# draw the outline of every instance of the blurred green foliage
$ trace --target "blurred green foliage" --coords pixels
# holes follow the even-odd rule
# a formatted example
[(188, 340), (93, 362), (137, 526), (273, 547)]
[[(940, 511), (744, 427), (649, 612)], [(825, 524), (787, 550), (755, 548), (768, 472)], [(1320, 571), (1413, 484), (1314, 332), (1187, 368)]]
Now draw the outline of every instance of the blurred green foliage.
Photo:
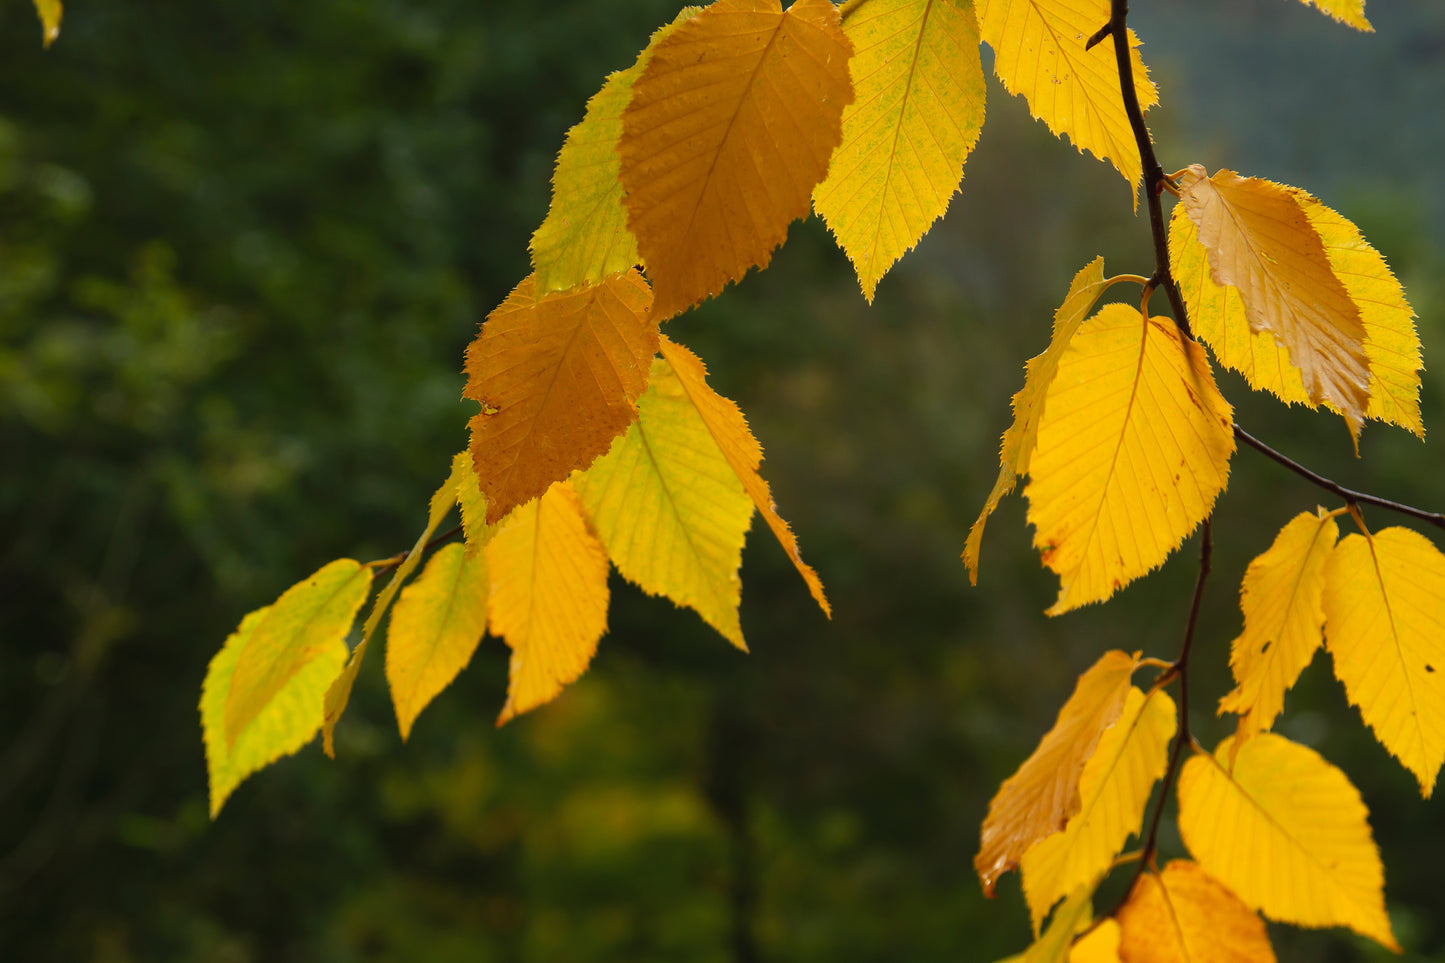
[[(591, 92), (676, 11), (658, 0), (488, 0), (97, 4), (74, 0), (60, 41), (42, 52), (29, 4), (0, 3), (0, 837), (0, 931), (6, 959), (124, 961), (991, 960), (1021, 948), (1029, 931), (1015, 884), (986, 903), (970, 868), (986, 801), (1046, 728), (1078, 672), (1109, 646), (1173, 655), (1193, 579), (1191, 553), (1109, 605), (1046, 621), (1053, 586), (1030, 549), (1020, 500), (1009, 500), (989, 528), (981, 589), (970, 590), (957, 554), (992, 476), (1008, 401), (1072, 272), (1100, 252), (1115, 272), (1145, 268), (1148, 236), (1115, 173), (1057, 142), (994, 86), (988, 126), (950, 215), (884, 283), (871, 310), (817, 222), (799, 225), (771, 268), (669, 327), (710, 362), (716, 386), (741, 403), (770, 454), (764, 471), (837, 607), (826, 623), (765, 531), (755, 532), (744, 561), (745, 658), (687, 614), (616, 583), (611, 627), (592, 672), (554, 704), (497, 731), (507, 652), (491, 640), (401, 747), (374, 658), (327, 762), (314, 748), (251, 779), (210, 824), (196, 708), (204, 667), (239, 618), (330, 558), (387, 556), (412, 542), (428, 495), (465, 439), (459, 355), (481, 319), (527, 271), (526, 241), (545, 211), (551, 158)], [(1180, 0), (1142, 0), (1135, 17), (1167, 106), (1150, 117), (1168, 166), (1199, 159), (1311, 188), (1360, 224), (1401, 275), (1420, 315), (1428, 359), (1443, 344), (1439, 160), (1445, 24), (1434, 5), (1372, 10), (1381, 33), (1362, 39), (1293, 2), (1233, 0), (1207, 15)], [(1363, 789), (1386, 855), (1388, 894), (1402, 940), (1421, 955), (1445, 959), (1445, 835), (1437, 810), (1359, 726), (1321, 660), (1288, 703), (1285, 728), (1343, 766)], [(1243, 564), (1317, 494), (1244, 454), (1223, 503), (1198, 676), (1198, 731), (1214, 738)], [(1440, 509), (1442, 456), (1395, 432), (1372, 427), (1356, 464), (1339, 422), (1248, 397), (1239, 379), (1222, 379), (1249, 427), (1345, 482)], [(1341, 935), (1276, 930), (1285, 959), (1357, 959), (1372, 952)], [(1288, 117), (1259, 95), (1254, 66), (1294, 78)], [(1364, 103), (1369, 143), (1317, 133), (1352, 127), (1334, 83)], [(1439, 424), (1441, 375), (1426, 375), (1426, 424)], [(1282, 42), (1283, 62), (1250, 55)], [(1356, 56), (1372, 70), (1328, 71)]]

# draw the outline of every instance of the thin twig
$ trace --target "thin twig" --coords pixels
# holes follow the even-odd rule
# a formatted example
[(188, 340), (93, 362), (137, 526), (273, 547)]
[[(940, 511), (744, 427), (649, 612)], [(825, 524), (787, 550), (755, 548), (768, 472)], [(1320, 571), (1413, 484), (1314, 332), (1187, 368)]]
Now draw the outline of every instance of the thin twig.
[[(387, 558), (375, 560), (365, 563), (366, 567), (374, 569), (378, 572), (383, 572), (401, 565), (412, 552), (405, 551)], [(421, 551), (424, 553), (449, 540), (462, 532), (463, 527), (460, 523), (452, 528), (434, 537), (424, 545)]]

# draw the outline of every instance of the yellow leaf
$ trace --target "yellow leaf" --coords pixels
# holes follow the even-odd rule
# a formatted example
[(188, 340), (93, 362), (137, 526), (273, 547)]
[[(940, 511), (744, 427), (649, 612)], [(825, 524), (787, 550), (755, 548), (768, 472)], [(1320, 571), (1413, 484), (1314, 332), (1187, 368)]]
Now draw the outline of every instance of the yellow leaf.
[(661, 353), (671, 366), (681, 388), (697, 411), (712, 438), (809, 588), (813, 597), (826, 614), (832, 614), (817, 573), (801, 559), (796, 540), (787, 524), (779, 515), (773, 502), (769, 486), (758, 472), (763, 456), (762, 449), (752, 434), (742, 413), (733, 402), (717, 394), (706, 382), (706, 370), (702, 363), (691, 351), (664, 336), (660, 340)]
[(1313, 5), (1334, 19), (1363, 32), (1374, 32), (1364, 14), (1364, 0), (1300, 0), (1307, 5)]
[(1305, 394), (1315, 405), (1327, 400), (1341, 412), (1356, 438), (1369, 400), (1369, 368), (1364, 349), (1365, 333), (1359, 310), (1332, 269), (1322, 241), (1296, 195), (1278, 184), (1221, 170), (1210, 179), (1202, 166), (1192, 165), (1179, 180), (1182, 206), (1196, 228), (1198, 240), (1205, 250), (1212, 282), (1237, 289), (1250, 332), (1268, 331), (1289, 353), (1289, 362), (1300, 371)]
[(1214, 755), (1196, 755), (1183, 766), (1178, 785), (1179, 829), (1190, 851), (1206, 872), (1269, 918), (1308, 927), (1346, 926), (1398, 952), (1385, 910), (1382, 866), (1367, 820), (1368, 813), (1356, 789), (1343, 773), (1310, 749), (1270, 732), (1259, 733), (1234, 749), (1234, 736), (1221, 742)]
[(512, 650), (508, 696), (498, 724), (549, 701), (585, 671), (606, 627), (608, 556), (589, 529), (577, 494), (567, 481), (552, 485), (544, 495), (514, 511), (498, 529), (485, 550), (492, 582), (488, 606), (491, 633), (503, 637)]
[(1162, 775), (1167, 764), (1169, 743), (1177, 728), (1174, 701), (1160, 689), (1147, 695), (1132, 686), (1118, 720), (1103, 734), (1085, 766), (1079, 784), (1081, 804), (1062, 831), (1043, 838), (1028, 849), (1021, 861), (1024, 890), (1036, 930), (1053, 904), (1080, 885), (1107, 872), (1129, 836), (1138, 832), (1154, 784)]
[(739, 622), (741, 550), (755, 507), (668, 362), (660, 357), (654, 360), (648, 388), (639, 401), (639, 419), (587, 471), (573, 476), (573, 483), (604, 547), (621, 574), (650, 594), (663, 595), (693, 609), (737, 647), (746, 650)]
[(1092, 922), (1092, 896), (1101, 880), (1097, 879), (1071, 893), (1055, 914), (1046, 929), (1021, 957), (1022, 963), (1061, 963), (1069, 958), (1071, 945), (1076, 935)]
[(59, 36), (63, 12), (60, 0), (35, 0), (35, 6), (43, 27), (44, 46), (48, 48)]
[(1234, 449), (1231, 409), (1217, 390), (1201, 347), (1183, 341), (1168, 319), (1150, 318), (1146, 324), (1136, 308), (1111, 303), (1079, 328), (1058, 363), (1058, 370), (1047, 392), (1029, 470), (1029, 516), (1044, 563), (1061, 577), (1061, 590), (1050, 616), (1111, 596), (1119, 587), (1157, 567), (1210, 512), (1215, 500), (1227, 483), (1229, 458)]
[(479, 554), (490, 537), (491, 531), (486, 523), (487, 503), (480, 490), (480, 484), (473, 469), (470, 452), (462, 452), (457, 455), (452, 470), (457, 473), (457, 483), (456, 500), (460, 513), (467, 556), (471, 558)]
[(338, 559), (287, 590), (265, 612), (239, 646), (224, 703), (224, 732), (226, 743), (232, 750), (243, 731), (310, 661), (345, 638), (362, 603), (369, 593), (372, 572), (352, 559)]
[[(1087, 39), (1110, 20), (1110, 0), (975, 0), (982, 39), (995, 51), (995, 71), (1009, 93), (1024, 95), (1034, 117), (1043, 120), (1056, 136), (1068, 135), (1076, 147), (1113, 163), (1133, 188), (1141, 178), (1142, 166), (1133, 132), (1123, 102), (1114, 48), (1111, 39), (1085, 51)], [(1158, 94), (1137, 51), (1139, 41), (1131, 29), (1129, 43), (1135, 90), (1142, 110), (1158, 103)]]
[(463, 544), (452, 543), (437, 550), (419, 578), (402, 591), (390, 619), (387, 638), (386, 672), (403, 740), (407, 739), (415, 719), (431, 700), (451, 683), (470, 660), (487, 626), (488, 574), (484, 555), (469, 556)]
[(482, 403), (484, 410), (469, 421), (474, 470), (488, 502), (487, 523), (492, 524), (599, 456), (636, 417), (635, 401), (645, 388), (651, 359), (657, 350), (657, 322), (649, 318), (651, 295), (641, 276), (634, 271), (607, 277), (603, 282), (538, 297), (534, 277), (528, 276), (490, 316), (466, 352), (467, 385), (463, 396)]
[(324, 691), (340, 669), (348, 653), (342, 634), (334, 634), (312, 646), (311, 657), (293, 673), (235, 738), (227, 738), (227, 699), (232, 687), (239, 656), (253, 641), (257, 628), (268, 620), (274, 606), (268, 606), (247, 615), (210, 663), (204, 682), (200, 707), (210, 787), (210, 814), (214, 819), (230, 794), (247, 776), (283, 756), (292, 754), (311, 741), (322, 726), (322, 700)]
[(1204, 872), (1198, 864), (1185, 860), (1171, 861), (1160, 874), (1145, 873), (1139, 879), (1118, 915), (1122, 933), (1122, 956), (1132, 963), (1274, 963), (1275, 958), (1263, 921), (1230, 890)]
[[(461, 502), (465, 521), (467, 501), (481, 499), (480, 493), (474, 496), (466, 493), (476, 488), (477, 483), (470, 466), (471, 458), (466, 451), (454, 456), (448, 477), (430, 498), (427, 525), (410, 550), (395, 567), (391, 577), (374, 602), (364, 625), (361, 640), (352, 652), (343, 670), (326, 691), (324, 702), (323, 749), (327, 756), (334, 758), (334, 729), (349, 703), (349, 697), (373, 636), (401, 586), (419, 564), (427, 544), (454, 504)], [(473, 555), (475, 550), (469, 546), (468, 553)]]
[(1045, 397), (1058, 370), (1058, 364), (1074, 335), (1098, 299), (1110, 284), (1103, 276), (1103, 257), (1097, 257), (1076, 274), (1063, 303), (1055, 313), (1052, 340), (1047, 350), (1027, 363), (1025, 384), (1012, 398), (1014, 421), (1002, 437), (999, 474), (983, 508), (970, 531), (963, 555), (972, 584), (977, 584), (978, 559), (985, 522), (1003, 496), (1013, 491), (1018, 476), (1028, 472), (1030, 459), (1037, 442), (1038, 423), (1043, 411)]
[(828, 0), (799, 0), (784, 13), (776, 0), (717, 0), (657, 44), (634, 88), (618, 146), (628, 223), (656, 292), (655, 315), (659, 321), (671, 318), (741, 277), (751, 266), (765, 267), (793, 220), (808, 215), (811, 191), (827, 172), (829, 160), (841, 137), (841, 111), (854, 99), (847, 68), (852, 48), (840, 29), (838, 11)]
[(1245, 625), (1243, 633), (1232, 642), (1230, 663), (1238, 687), (1221, 700), (1218, 711), (1240, 714), (1238, 735), (1241, 741), (1257, 732), (1270, 728), (1283, 706), (1284, 697), (1321, 644), (1325, 614), (1322, 605), (1325, 566), (1338, 536), (1338, 527), (1330, 514), (1319, 508), (1316, 514), (1300, 513), (1281, 530), (1269, 550), (1251, 561), (1241, 586), (1241, 603)]
[(1120, 950), (1121, 934), (1119, 924), (1113, 919), (1104, 919), (1095, 927), (1077, 940), (1070, 950), (1068, 957), (1069, 963), (1121, 963)]
[(1074, 691), (1060, 711), (1054, 725), (1013, 776), (1006, 779), (991, 802), (981, 830), (981, 846), (974, 862), (986, 895), (992, 896), (998, 878), (1015, 866), (1034, 842), (1061, 830), (1082, 805), (1079, 786), (1086, 763), (1094, 753), (1103, 733), (1116, 722), (1123, 710), (1133, 671), (1138, 667), (1138, 656), (1111, 650), (1079, 677)]
[(1445, 557), (1420, 533), (1394, 526), (1368, 537), (1352, 533), (1339, 543), (1326, 564), (1324, 606), (1327, 644), (1339, 679), (1380, 742), (1418, 778), (1423, 796), (1430, 796), (1445, 754)]
[(857, 99), (842, 114), (842, 143), (833, 154), (827, 177), (813, 192), (814, 209), (823, 217), (853, 264), (866, 298), (871, 304), (878, 281), (944, 213), (961, 180), (964, 161), (975, 144), (984, 119), (985, 83), (979, 56), (979, 33), (970, 0), (855, 0), (844, 12), (843, 30), (855, 49), (850, 65)]
[(554, 171), (551, 207), (545, 220), (531, 238), (531, 252), (538, 290), (542, 295), (586, 282), (596, 283), (611, 274), (628, 270), (640, 262), (635, 239), (627, 228), (617, 146), (622, 133), (622, 114), (632, 94), (633, 85), (659, 42), (701, 9), (696, 7), (687, 7), (669, 24), (658, 29), (632, 67), (610, 74), (600, 91), (589, 100), (583, 120), (569, 130)]
[[(1355, 225), (1302, 190), (1285, 188), (1297, 201), (1322, 242), (1332, 271), (1358, 309), (1365, 335), (1364, 350), (1370, 372), (1369, 399), (1364, 416), (1398, 425), (1423, 438), (1418, 399), (1421, 353), (1412, 310), (1401, 287), (1381, 255), (1366, 242)], [(1241, 372), (1255, 389), (1269, 391), (1288, 403), (1315, 407), (1304, 387), (1301, 374), (1269, 331), (1251, 332), (1238, 290), (1217, 285), (1210, 277), (1206, 253), (1182, 205), (1178, 205), (1171, 219), (1169, 242), (1172, 271), (1188, 305), (1193, 332), (1208, 344), (1223, 365)], [(1340, 410), (1326, 399), (1326, 407)]]

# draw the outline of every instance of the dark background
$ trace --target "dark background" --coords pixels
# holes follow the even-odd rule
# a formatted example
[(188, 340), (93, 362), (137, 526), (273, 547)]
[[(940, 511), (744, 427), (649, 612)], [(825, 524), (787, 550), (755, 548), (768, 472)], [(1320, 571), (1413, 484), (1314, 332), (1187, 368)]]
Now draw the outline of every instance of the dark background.
[[(819, 222), (799, 223), (772, 267), (667, 328), (710, 362), (716, 387), (742, 404), (768, 453), (765, 474), (836, 606), (829, 623), (760, 523), (745, 552), (742, 622), (754, 654), (739, 655), (694, 616), (616, 582), (610, 628), (590, 673), (555, 703), (498, 730), (508, 651), (492, 639), (401, 745), (376, 657), (365, 668), (331, 763), (314, 746), (249, 779), (211, 823), (196, 705), (205, 666), (240, 617), (333, 557), (385, 557), (411, 544), (451, 455), (465, 444), (460, 353), (482, 319), (528, 271), (527, 240), (545, 213), (553, 154), (608, 70), (623, 68), (676, 7), (657, 0), (342, 0), (69, 4), (62, 37), (46, 52), (29, 2), (0, 0), (0, 956), (21, 961), (732, 961), (995, 960), (1027, 945), (1028, 919), (1013, 876), (986, 902), (970, 866), (988, 799), (1046, 730), (1078, 672), (1111, 647), (1172, 659), (1181, 637), (1197, 545), (1107, 605), (1048, 620), (1056, 585), (1032, 552), (1021, 499), (1008, 499), (988, 528), (980, 588), (970, 589), (957, 553), (993, 478), (1009, 402), (1074, 271), (1103, 253), (1111, 271), (1149, 273), (1148, 230), (1116, 172), (1055, 139), (991, 81), (988, 124), (948, 216), (884, 282), (871, 309)], [(1134, 22), (1164, 102), (1149, 118), (1166, 170), (1197, 161), (1306, 187), (1359, 224), (1407, 285), (1429, 358), (1445, 341), (1445, 194), (1437, 180), (1445, 150), (1445, 4), (1370, 0), (1377, 35), (1360, 35), (1291, 0), (1136, 0)], [(1445, 959), (1445, 830), (1440, 809), (1365, 731), (1320, 657), (1288, 701), (1282, 729), (1346, 769), (1365, 796), (1386, 861), (1389, 906), (1408, 959)], [(1218, 508), (1216, 560), (1197, 655), (1195, 733), (1213, 743), (1244, 564), (1320, 494), (1246, 451)], [(1394, 428), (1369, 426), (1356, 462), (1341, 421), (1252, 396), (1234, 375), (1219, 380), (1248, 428), (1341, 481), (1437, 510), (1445, 508), (1445, 457)], [(1350, 934), (1271, 927), (1284, 960), (1353, 960), (1386, 956)], [(1441, 377), (1424, 374), (1426, 425), (1440, 424)]]

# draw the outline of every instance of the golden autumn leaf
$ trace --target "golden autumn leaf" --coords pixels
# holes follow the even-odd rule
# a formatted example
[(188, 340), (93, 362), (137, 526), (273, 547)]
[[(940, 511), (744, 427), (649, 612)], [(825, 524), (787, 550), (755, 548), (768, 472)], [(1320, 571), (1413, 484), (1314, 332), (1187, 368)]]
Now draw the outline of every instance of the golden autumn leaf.
[(386, 655), (386, 674), (403, 740), (407, 739), (415, 719), (431, 700), (451, 683), (470, 660), (487, 627), (488, 573), (484, 554), (469, 555), (464, 545), (455, 542), (437, 550), (419, 578), (402, 590), (389, 620)]
[(635, 399), (644, 391), (651, 360), (657, 349), (657, 322), (650, 318), (651, 293), (636, 270), (608, 277), (601, 282), (538, 297), (534, 276), (528, 276), (488, 318), (466, 353), (467, 383), (464, 396), (482, 404), (484, 410), (470, 419), (471, 452), (482, 492), (487, 498), (487, 524), (492, 524), (598, 457), (636, 417)]
[(1028, 473), (1030, 460), (1037, 443), (1038, 424), (1044, 409), (1044, 401), (1058, 369), (1058, 364), (1074, 335), (1098, 299), (1112, 282), (1103, 277), (1103, 257), (1097, 257), (1076, 274), (1063, 302), (1054, 315), (1052, 339), (1048, 348), (1027, 363), (1025, 384), (1012, 398), (1014, 420), (1001, 439), (999, 474), (982, 510), (971, 528), (963, 554), (972, 584), (977, 584), (979, 554), (985, 523), (1003, 496), (1014, 490), (1018, 476)]
[(233, 749), (242, 732), (310, 661), (345, 638), (371, 586), (371, 571), (352, 559), (339, 559), (330, 563), (284, 592), (254, 625), (239, 645), (224, 699), (224, 735), (227, 746)]
[[(1369, 398), (1364, 417), (1396, 424), (1423, 438), (1424, 431), (1419, 410), (1421, 352), (1412, 309), (1403, 290), (1379, 252), (1367, 243), (1355, 225), (1302, 190), (1283, 188), (1296, 200), (1323, 244), (1330, 268), (1358, 309), (1364, 332), (1364, 352), (1369, 370)], [(1316, 407), (1304, 387), (1303, 377), (1270, 331), (1252, 331), (1238, 290), (1216, 284), (1210, 276), (1206, 252), (1182, 204), (1177, 206), (1171, 216), (1169, 239), (1171, 269), (1188, 306), (1194, 333), (1212, 348), (1220, 363), (1243, 374), (1253, 388), (1271, 392), (1284, 401)], [(1327, 399), (1325, 406), (1339, 410)]]
[(701, 8), (685, 7), (672, 22), (654, 32), (649, 43), (632, 67), (610, 74), (601, 89), (588, 102), (583, 120), (570, 129), (558, 157), (552, 183), (552, 199), (547, 217), (532, 236), (530, 248), (538, 292), (545, 294), (586, 282), (596, 283), (611, 274), (628, 270), (640, 262), (636, 241), (627, 227), (617, 146), (622, 133), (622, 116), (637, 80), (657, 44)]
[(569, 482), (558, 482), (542, 496), (514, 511), (498, 528), (485, 550), (490, 574), (489, 623), (492, 634), (503, 637), (512, 650), (508, 696), (498, 724), (549, 701), (585, 671), (606, 627), (608, 600), (608, 560), (604, 549), (589, 529), (579, 498)]
[(1068, 957), (1069, 963), (1121, 963), (1120, 951), (1121, 933), (1117, 920), (1110, 918), (1102, 920), (1094, 927), (1078, 939), (1070, 949)]
[(1187, 860), (1173, 860), (1158, 874), (1147, 872), (1140, 877), (1118, 915), (1121, 932), (1121, 957), (1131, 963), (1274, 963), (1275, 957), (1262, 919), (1225, 886), (1208, 875), (1198, 864)]
[(1061, 709), (1053, 727), (1046, 733), (1033, 753), (1002, 785), (992, 800), (981, 828), (981, 845), (974, 862), (986, 895), (992, 896), (997, 880), (1016, 865), (1034, 843), (1061, 830), (1081, 806), (1080, 781), (1086, 764), (1095, 751), (1104, 732), (1118, 720), (1124, 708), (1132, 674), (1138, 665), (1138, 656), (1115, 650), (1108, 652), (1078, 678), (1074, 691)]
[(902, 255), (911, 250), (946, 209), (961, 180), (964, 161), (976, 142), (984, 120), (985, 80), (980, 60), (978, 28), (970, 0), (854, 0), (843, 8), (843, 31), (855, 49), (850, 65), (856, 99), (842, 114), (842, 143), (834, 153), (826, 179), (813, 190), (813, 202), (853, 264), (866, 299), (871, 303), (879, 280)]
[(1270, 549), (1250, 562), (1241, 587), (1241, 603), (1245, 625), (1243, 633), (1232, 642), (1230, 664), (1238, 687), (1220, 700), (1219, 711), (1240, 714), (1238, 735), (1241, 741), (1262, 730), (1269, 729), (1282, 709), (1284, 697), (1323, 641), (1325, 566), (1339, 533), (1332, 515), (1319, 508), (1316, 514), (1300, 513), (1280, 531)]
[(1428, 539), (1409, 529), (1393, 526), (1369, 536), (1351, 534), (1338, 543), (1326, 564), (1324, 602), (1326, 642), (1347, 695), (1381, 743), (1418, 778), (1423, 796), (1429, 798), (1445, 755), (1445, 558)]
[(1021, 861), (1023, 887), (1036, 930), (1053, 904), (1080, 885), (1106, 873), (1130, 836), (1138, 833), (1152, 789), (1166, 768), (1170, 741), (1177, 729), (1174, 701), (1161, 689), (1147, 695), (1131, 686), (1119, 719), (1103, 734), (1084, 768), (1078, 785), (1081, 804), (1062, 831), (1043, 838), (1027, 850)]
[(63, 11), (60, 0), (35, 0), (35, 6), (43, 27), (44, 46), (48, 48), (59, 36)]
[(1364, 0), (1300, 0), (1307, 5), (1312, 5), (1334, 19), (1363, 32), (1374, 32), (1372, 27), (1364, 15)]
[(689, 349), (663, 336), (660, 340), (660, 349), (687, 398), (694, 407), (722, 454), (809, 588), (813, 598), (830, 618), (831, 610), (817, 573), (801, 559), (796, 539), (774, 505), (769, 486), (758, 470), (763, 458), (762, 449), (752, 434), (742, 413), (732, 401), (717, 394), (706, 382), (706, 368)]
[[(352, 652), (343, 670), (327, 689), (324, 702), (323, 749), (327, 757), (334, 757), (334, 730), (349, 702), (349, 698), (370, 643), (399, 589), (419, 564), (426, 546), (444, 518), (455, 504), (462, 504), (464, 521), (467, 516), (467, 505), (481, 500), (468, 451), (454, 455), (449, 475), (430, 498), (427, 524), (412, 548), (395, 567), (391, 577), (374, 602), (363, 627), (362, 638)], [(472, 536), (469, 532), (468, 554), (475, 554), (476, 548), (471, 545)], [(477, 538), (484, 543), (487, 534), (484, 530)]]
[(234, 739), (227, 736), (227, 701), (240, 655), (254, 639), (257, 628), (267, 621), (274, 606), (268, 606), (248, 614), (210, 662), (203, 685), (200, 707), (210, 790), (210, 814), (213, 819), (239, 783), (252, 773), (310, 743), (322, 726), (323, 694), (348, 656), (343, 634), (330, 634), (311, 648), (310, 656), (276, 691)]
[(1212, 757), (1201, 753), (1186, 761), (1178, 781), (1179, 829), (1188, 848), (1206, 872), (1268, 918), (1309, 927), (1346, 926), (1398, 952), (1385, 909), (1382, 867), (1360, 795), (1344, 774), (1310, 749), (1270, 732), (1262, 732), (1234, 747), (1234, 737), (1225, 738)]
[(1229, 459), (1233, 452), (1232, 411), (1217, 390), (1202, 348), (1182, 340), (1171, 320), (1150, 317), (1146, 323), (1136, 308), (1110, 303), (1078, 329), (1061, 358), (1039, 422), (1036, 448), (1029, 463), (1028, 513), (1044, 563), (1061, 577), (1060, 595), (1047, 614), (1054, 615), (1109, 597), (1120, 587), (1157, 567), (1207, 515), (1227, 482)]
[(628, 223), (656, 292), (655, 317), (664, 321), (710, 296), (754, 266), (765, 267), (793, 220), (807, 215), (813, 187), (822, 180), (841, 137), (841, 112), (854, 99), (847, 67), (852, 48), (841, 30), (837, 9), (827, 0), (799, 0), (785, 12), (776, 0), (717, 0), (659, 42), (634, 86), (618, 146)]
[(691, 607), (738, 648), (746, 649), (739, 621), (741, 551), (755, 507), (667, 360), (658, 357), (654, 362), (648, 388), (639, 400), (639, 419), (591, 467), (571, 480), (602, 544), (620, 573), (649, 594), (666, 596), (679, 605)]
[(1359, 310), (1332, 269), (1322, 241), (1295, 194), (1278, 184), (1221, 170), (1209, 178), (1201, 165), (1191, 165), (1179, 179), (1181, 205), (1197, 230), (1198, 241), (1204, 248), (1212, 282), (1237, 290), (1251, 332), (1267, 331), (1287, 350), (1289, 363), (1299, 370), (1305, 394), (1315, 404), (1330, 401), (1343, 415), (1356, 438), (1369, 400), (1369, 367), (1364, 349), (1365, 331)]
[[(995, 52), (995, 72), (1010, 93), (1024, 95), (1034, 117), (1043, 120), (1055, 136), (1067, 135), (1076, 146), (1114, 164), (1134, 189), (1141, 177), (1142, 166), (1132, 128), (1123, 104), (1118, 69), (1112, 42), (1104, 42), (1086, 51), (1086, 40), (1110, 19), (1110, 0), (974, 0), (982, 38)], [(1139, 40), (1130, 29), (1129, 42), (1134, 84), (1140, 107), (1145, 110), (1159, 102), (1157, 92), (1138, 53)]]

